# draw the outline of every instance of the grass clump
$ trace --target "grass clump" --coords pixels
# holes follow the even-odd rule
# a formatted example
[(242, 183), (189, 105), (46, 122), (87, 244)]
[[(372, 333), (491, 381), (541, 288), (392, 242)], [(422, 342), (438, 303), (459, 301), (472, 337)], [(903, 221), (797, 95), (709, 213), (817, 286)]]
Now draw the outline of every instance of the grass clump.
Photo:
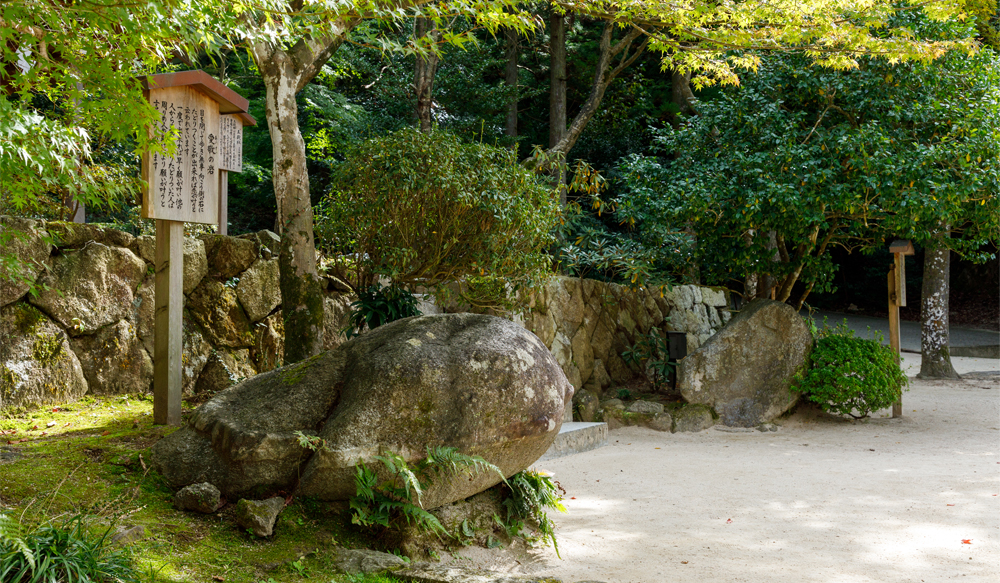
[(82, 514), (75, 516), (61, 525), (44, 524), (22, 535), (20, 525), (7, 515), (0, 513), (0, 581), (7, 583), (127, 583), (140, 581), (130, 557), (121, 550), (112, 550), (108, 543), (109, 530), (98, 536), (91, 535), (86, 528)]
[(891, 348), (882, 344), (881, 334), (876, 331), (873, 339), (865, 339), (856, 337), (845, 321), (832, 329), (825, 324), (821, 330), (813, 326), (814, 345), (808, 370), (792, 387), (802, 392), (825, 411), (858, 419), (868, 417), (872, 412), (889, 407), (900, 399), (902, 389), (908, 384), (908, 380), (896, 360)]

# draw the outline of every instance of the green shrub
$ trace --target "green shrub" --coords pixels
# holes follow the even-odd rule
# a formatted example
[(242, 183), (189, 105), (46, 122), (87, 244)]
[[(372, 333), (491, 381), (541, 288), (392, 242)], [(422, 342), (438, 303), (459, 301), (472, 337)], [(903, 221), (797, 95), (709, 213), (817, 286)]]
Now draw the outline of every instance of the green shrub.
[(455, 136), (442, 132), (423, 133), (410, 129), (360, 143), (336, 170), (331, 191), (315, 209), (317, 244), (331, 259), (327, 268), (357, 292), (368, 288), (384, 276), (395, 285), (409, 289), (419, 286), (444, 293), (448, 282), (462, 282), (477, 289), (468, 299), (484, 307), (504, 307), (517, 289), (538, 282), (550, 272), (550, 260), (545, 252), (560, 214), (558, 197), (529, 170), (520, 165), (514, 151), (479, 143), (464, 143)]
[(828, 412), (850, 416), (856, 419), (864, 418), (874, 411), (887, 408), (900, 399), (902, 388), (908, 384), (908, 379), (896, 362), (892, 349), (881, 343), (881, 334), (876, 332), (873, 339), (857, 338), (845, 322), (833, 329), (824, 325), (822, 330), (814, 330), (815, 341), (808, 370), (794, 387)]
[(43, 525), (23, 536), (19, 525), (6, 515), (0, 514), (0, 580), (4, 583), (126, 583), (139, 581), (130, 559), (121, 551), (109, 550), (106, 531), (102, 536), (93, 536), (86, 530), (82, 516), (73, 517), (61, 526)]

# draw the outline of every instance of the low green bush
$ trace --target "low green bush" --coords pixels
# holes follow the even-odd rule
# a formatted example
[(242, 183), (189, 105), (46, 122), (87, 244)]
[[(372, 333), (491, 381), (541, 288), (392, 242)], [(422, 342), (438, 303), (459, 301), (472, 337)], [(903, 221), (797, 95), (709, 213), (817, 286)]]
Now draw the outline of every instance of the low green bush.
[[(557, 193), (519, 163), (515, 151), (480, 143), (467, 143), (446, 132), (423, 133), (408, 129), (357, 144), (335, 168), (328, 192), (314, 210), (317, 245), (329, 258), (325, 268), (359, 294), (385, 277), (396, 286), (412, 290), (420, 287), (431, 293), (458, 295), (464, 301), (481, 308), (512, 308), (519, 290), (536, 286), (550, 274), (551, 259), (545, 251), (554, 242), (553, 230), (560, 220), (561, 210)], [(449, 286), (457, 281), (465, 285), (458, 290)]]
[(813, 328), (815, 340), (808, 370), (792, 387), (802, 392), (825, 411), (848, 416), (858, 419), (869, 416), (872, 412), (889, 407), (900, 398), (902, 390), (909, 382), (896, 360), (891, 348), (882, 344), (881, 334), (875, 331), (873, 339), (857, 338), (845, 322), (835, 327)]

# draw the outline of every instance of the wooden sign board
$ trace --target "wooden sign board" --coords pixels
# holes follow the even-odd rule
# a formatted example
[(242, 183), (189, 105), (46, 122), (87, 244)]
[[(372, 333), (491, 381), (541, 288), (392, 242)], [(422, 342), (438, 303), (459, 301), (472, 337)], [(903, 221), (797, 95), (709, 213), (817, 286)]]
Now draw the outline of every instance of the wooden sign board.
[(154, 359), (154, 423), (177, 425), (182, 423), (181, 406), (183, 337), (182, 332), (184, 300), (183, 289), (183, 243), (185, 222), (216, 224), (225, 214), (224, 196), (227, 170), (240, 171), (242, 166), (242, 126), (256, 124), (247, 112), (248, 101), (202, 71), (186, 71), (142, 77), (144, 92), (149, 102), (160, 114), (159, 126), (148, 130), (151, 134), (175, 134), (177, 147), (172, 155), (145, 154), (142, 161), (142, 177), (145, 183), (142, 217), (156, 220)]
[(149, 89), (149, 102), (162, 114), (158, 129), (165, 133), (172, 130), (176, 132), (176, 149), (172, 157), (159, 154), (147, 154), (143, 156), (143, 178), (149, 186), (143, 197), (142, 217), (152, 219), (211, 224), (218, 222), (219, 178), (217, 172), (220, 161), (220, 116), (218, 102), (190, 85)]
[(220, 152), (218, 168), (225, 171), (242, 172), (243, 116), (236, 114), (220, 115), (220, 129), (219, 136)]

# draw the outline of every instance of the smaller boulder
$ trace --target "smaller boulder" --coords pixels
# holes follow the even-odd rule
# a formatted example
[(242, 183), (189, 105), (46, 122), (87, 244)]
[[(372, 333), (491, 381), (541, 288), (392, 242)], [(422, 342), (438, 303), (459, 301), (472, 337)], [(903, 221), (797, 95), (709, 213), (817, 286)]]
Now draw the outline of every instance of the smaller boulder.
[(792, 389), (792, 379), (807, 366), (813, 339), (801, 316), (790, 305), (770, 300), (755, 300), (749, 304), (721, 330), (679, 363), (676, 384), (687, 403), (708, 405), (717, 412), (723, 424), (733, 427), (753, 427), (772, 420), (789, 410), (799, 398), (799, 393)]
[(654, 430), (664, 432), (672, 432), (673, 428), (673, 420), (671, 414), (665, 411), (664, 412), (657, 414), (647, 423), (647, 427)]
[(130, 527), (124, 526), (118, 529), (116, 533), (110, 537), (110, 543), (124, 546), (145, 538), (146, 534), (145, 526), (140, 525)]
[(592, 390), (586, 389), (582, 389), (574, 394), (573, 399), (573, 403), (579, 416), (579, 420), (585, 422), (592, 422), (596, 420), (597, 414), (599, 407), (599, 400), (596, 394)]
[(200, 237), (204, 242), (208, 261), (209, 273), (212, 277), (227, 279), (237, 276), (247, 270), (257, 259), (259, 255), (260, 244), (255, 240), (246, 239), (213, 234), (205, 234)]
[(400, 557), (389, 553), (366, 549), (347, 549), (341, 548), (336, 550), (334, 565), (337, 570), (346, 574), (351, 575), (377, 573), (404, 566), (406, 562)]
[(712, 427), (715, 423), (711, 409), (702, 405), (687, 405), (674, 412), (672, 432), (698, 432)]
[(173, 502), (176, 509), (184, 511), (193, 511), (208, 514), (213, 513), (221, 507), (221, 493), (215, 486), (210, 483), (205, 482), (203, 483), (193, 484), (183, 488), (176, 493)]
[(256, 537), (270, 537), (273, 533), (273, 528), (279, 514), (285, 506), (285, 499), (278, 496), (261, 501), (257, 501), (242, 499), (237, 503), (235, 511), (235, 518), (238, 525), (242, 528), (251, 530)]
[(631, 413), (652, 414), (658, 414), (663, 412), (664, 408), (663, 404), (640, 400), (634, 402), (628, 406), (627, 411)]
[(281, 302), (279, 268), (277, 258), (269, 261), (257, 261), (241, 275), (236, 288), (236, 294), (251, 323), (259, 322), (268, 316)]

